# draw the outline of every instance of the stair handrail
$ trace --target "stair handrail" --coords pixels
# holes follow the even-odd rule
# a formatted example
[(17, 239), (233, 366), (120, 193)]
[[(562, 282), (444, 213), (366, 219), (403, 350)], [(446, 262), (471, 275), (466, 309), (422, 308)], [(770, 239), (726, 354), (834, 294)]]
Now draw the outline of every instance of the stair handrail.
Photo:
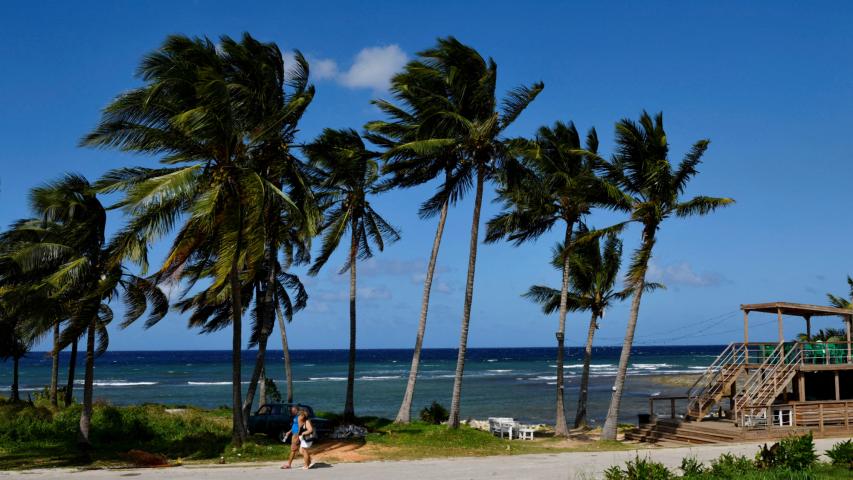
[(756, 394), (761, 391), (762, 387), (770, 382), (776, 382), (779, 372), (783, 371), (786, 376), (797, 362), (792, 361), (799, 360), (801, 353), (801, 347), (799, 342), (792, 342), (790, 350), (785, 351), (786, 342), (780, 342), (769, 356), (765, 360), (760, 367), (753, 371), (744, 384), (736, 400), (736, 406), (738, 410), (742, 410), (745, 406), (754, 406)]
[(700, 416), (704, 402), (714, 395), (708, 396), (708, 392), (714, 388), (720, 381), (726, 367), (733, 367), (740, 368), (747, 360), (748, 355), (746, 344), (737, 342), (732, 342), (724, 350), (693, 384), (688, 390), (687, 394), (688, 398), (687, 412), (689, 416), (695, 409)]
[(744, 350), (744, 343), (732, 342), (726, 348), (691, 386), (688, 390), (687, 395), (689, 397), (699, 396), (693, 394), (698, 385), (702, 382), (702, 391), (713, 385), (715, 379), (721, 374), (723, 366), (732, 365), (740, 365), (744, 363), (746, 357), (740, 355)]

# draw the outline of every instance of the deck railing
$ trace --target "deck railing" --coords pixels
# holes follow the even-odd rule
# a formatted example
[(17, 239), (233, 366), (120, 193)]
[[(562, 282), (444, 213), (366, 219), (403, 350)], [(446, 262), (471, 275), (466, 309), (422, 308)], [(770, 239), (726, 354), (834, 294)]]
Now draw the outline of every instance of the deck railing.
[(846, 342), (800, 342), (802, 349), (802, 354), (799, 362), (804, 365), (832, 365), (849, 364), (853, 363), (851, 356), (851, 350)]
[(731, 366), (740, 365), (746, 362), (748, 356), (744, 343), (731, 343), (724, 350), (701, 375), (688, 390), (687, 397), (695, 397), (702, 391), (712, 386), (718, 379), (721, 375), (724, 367)]
[(745, 345), (746, 363), (750, 365), (759, 365), (764, 363), (767, 359), (771, 357), (779, 342), (752, 342)]
[[(678, 413), (685, 404), (691, 399), (686, 396), (653, 396), (648, 399), (650, 420), (654, 422), (656, 418), (668, 418), (675, 419), (680, 416)], [(664, 404), (664, 409), (655, 408), (662, 403)]]

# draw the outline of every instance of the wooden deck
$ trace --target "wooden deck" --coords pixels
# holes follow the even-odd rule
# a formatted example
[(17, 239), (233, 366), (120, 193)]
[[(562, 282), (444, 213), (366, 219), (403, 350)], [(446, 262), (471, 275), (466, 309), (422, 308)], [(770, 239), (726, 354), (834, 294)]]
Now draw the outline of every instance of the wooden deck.
[[(770, 427), (759, 430), (750, 430), (739, 427), (730, 419), (711, 419), (700, 422), (677, 419), (660, 419), (653, 423), (639, 426), (625, 433), (626, 440), (670, 446), (677, 445), (695, 445), (777, 440), (792, 434), (804, 434), (810, 432), (817, 438), (847, 437), (853, 434), (853, 428), (841, 421), (839, 406), (824, 409), (824, 422), (821, 425), (819, 412), (816, 417), (811, 408), (805, 408), (801, 406), (799, 411), (807, 425), (791, 427)], [(843, 408), (853, 408), (853, 402), (839, 402), (846, 404)]]

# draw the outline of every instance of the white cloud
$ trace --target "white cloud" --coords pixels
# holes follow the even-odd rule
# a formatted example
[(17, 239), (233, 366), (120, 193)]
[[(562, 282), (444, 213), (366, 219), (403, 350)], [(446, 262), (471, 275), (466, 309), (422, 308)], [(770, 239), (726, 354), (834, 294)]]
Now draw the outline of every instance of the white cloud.
[(319, 80), (335, 78), (338, 74), (338, 70), (337, 63), (331, 59), (318, 59), (314, 60), (309, 60), (310, 76)]
[[(434, 291), (445, 294), (449, 294), (453, 292), (453, 287), (446, 282), (434, 279), (432, 289)], [(421, 273), (419, 274), (414, 274), (410, 276), (410, 280), (412, 284), (422, 286), (426, 278), (426, 273)], [(437, 269), (436, 276), (441, 272), (441, 269)]]
[(651, 261), (648, 268), (647, 279), (649, 281), (662, 283), (667, 286), (680, 286), (678, 285), (700, 287), (714, 286), (724, 283), (725, 279), (719, 274), (711, 272), (705, 272), (699, 273), (694, 271), (690, 264), (686, 262), (682, 262), (666, 265), (660, 265), (653, 261)]
[[(359, 301), (387, 300), (392, 298), (392, 293), (386, 286), (364, 286), (357, 288), (356, 293), (358, 302)], [(311, 300), (314, 301), (316, 299), (322, 303), (329, 302), (341, 302), (349, 300), (349, 289), (342, 289), (335, 291), (322, 291), (312, 294)]]
[(378, 287), (365, 287), (357, 288), (357, 293), (358, 299), (367, 300), (388, 300), (392, 298), (391, 291), (383, 286)]
[(345, 86), (352, 88), (371, 88), (375, 90), (383, 90), (388, 88), (391, 77), (403, 67), (407, 60), (407, 56), (398, 45), (394, 44), (382, 47), (370, 47), (362, 49), (356, 56), (353, 65), (338, 77), (338, 82)]
[[(348, 70), (342, 72), (334, 59), (306, 55), (312, 80), (333, 80), (340, 84), (349, 88), (370, 88), (374, 90), (384, 90), (388, 88), (392, 76), (400, 70), (408, 60), (407, 56), (397, 44), (364, 48), (356, 54), (354, 61)], [(286, 51), (284, 55), (285, 68), (289, 70), (294, 64), (294, 51)]]
[[(310, 55), (306, 55), (306, 60), (308, 61), (311, 80), (320, 80), (333, 79), (339, 75), (337, 63), (332, 59), (314, 57)], [(283, 52), (283, 60), (286, 71), (289, 72), (295, 65), (295, 53), (291, 50)]]

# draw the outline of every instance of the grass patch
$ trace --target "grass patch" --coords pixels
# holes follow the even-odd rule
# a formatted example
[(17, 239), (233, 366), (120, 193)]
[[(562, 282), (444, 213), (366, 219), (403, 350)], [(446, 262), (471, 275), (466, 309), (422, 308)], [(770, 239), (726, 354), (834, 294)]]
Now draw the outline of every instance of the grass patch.
[[(13, 404), (0, 400), (0, 470), (83, 466), (92, 467), (125, 466), (134, 464), (132, 449), (166, 457), (171, 463), (226, 463), (268, 461), (280, 461), (289, 455), (290, 447), (264, 435), (254, 435), (239, 449), (231, 445), (230, 409), (226, 407), (209, 410), (180, 405), (167, 406), (154, 404), (120, 407), (98, 402), (94, 407), (91, 435), (94, 449), (86, 455), (82, 455), (75, 444), (81, 406), (57, 409), (43, 402)], [(387, 419), (376, 417), (362, 417), (356, 421), (370, 431), (364, 440), (358, 440), (320, 443), (316, 448), (331, 461), (395, 460), (444, 457), (503, 455), (572, 451), (591, 451), (629, 449), (636, 448), (616, 442), (595, 442), (581, 443), (552, 438), (542, 438), (532, 442), (508, 441), (466, 426), (454, 430), (442, 425), (422, 423), (398, 425)], [(339, 414), (322, 413), (318, 415), (336, 422), (340, 420)]]
[(444, 457), (509, 455), (574, 451), (627, 450), (637, 448), (617, 442), (590, 442), (579, 444), (573, 444), (562, 439), (550, 437), (540, 438), (534, 441), (523, 441), (502, 439), (491, 434), (463, 425), (458, 429), (450, 429), (443, 425), (436, 425), (419, 422), (405, 425), (389, 423), (375, 429), (368, 434), (366, 442), (370, 452), (374, 449), (379, 450), (381, 459), (397, 460)]

